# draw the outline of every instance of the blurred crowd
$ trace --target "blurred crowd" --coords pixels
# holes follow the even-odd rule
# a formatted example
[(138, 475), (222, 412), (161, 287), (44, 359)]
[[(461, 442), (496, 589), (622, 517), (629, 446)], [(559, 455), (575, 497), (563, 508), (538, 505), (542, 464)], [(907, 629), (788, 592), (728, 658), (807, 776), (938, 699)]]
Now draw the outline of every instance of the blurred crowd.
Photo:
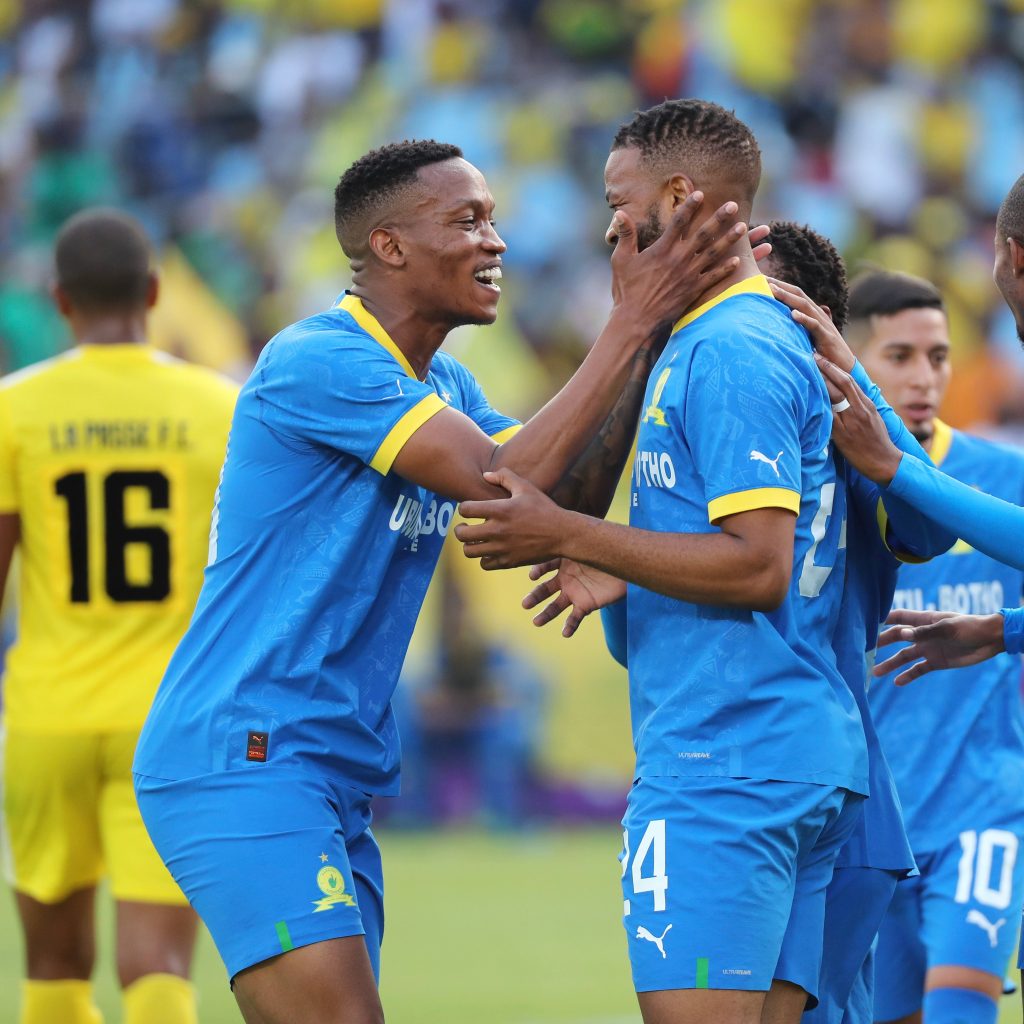
[(695, 95), (723, 102), (751, 125), (762, 143), (765, 172), (757, 219), (779, 216), (805, 221), (833, 238), (855, 269), (865, 261), (924, 274), (940, 283), (949, 302), (958, 372), (946, 414), (959, 425), (1019, 417), (1020, 374), (1014, 333), (989, 281), (994, 210), (1024, 166), (1024, 0), (538, 0), (0, 0), (0, 368), (12, 370), (61, 349), (66, 337), (45, 296), (50, 242), (63, 218), (88, 203), (117, 203), (141, 217), (161, 246), (165, 290), (156, 327), (160, 344), (242, 376), (264, 342), (288, 321), (325, 306), (345, 286), (347, 270), (332, 229), (332, 188), (344, 167), (369, 147), (390, 139), (431, 136), (458, 143), (486, 173), (498, 203), (499, 228), (509, 245), (501, 321), (484, 339), (463, 331), (452, 343), (474, 353), (499, 405), (526, 414), (570, 371), (601, 323), (609, 299), (602, 170), (612, 131), (632, 110), (668, 96)]

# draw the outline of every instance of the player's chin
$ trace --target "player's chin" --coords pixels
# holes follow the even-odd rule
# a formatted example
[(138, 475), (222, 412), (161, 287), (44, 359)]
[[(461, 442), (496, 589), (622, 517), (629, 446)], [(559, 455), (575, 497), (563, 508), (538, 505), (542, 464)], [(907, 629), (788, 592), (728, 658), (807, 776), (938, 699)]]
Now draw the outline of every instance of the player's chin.
[(498, 306), (498, 300), (496, 297), (492, 302), (484, 304), (475, 304), (471, 307), (467, 307), (459, 310), (457, 316), (458, 325), (468, 325), (483, 326), (492, 324), (497, 320)]

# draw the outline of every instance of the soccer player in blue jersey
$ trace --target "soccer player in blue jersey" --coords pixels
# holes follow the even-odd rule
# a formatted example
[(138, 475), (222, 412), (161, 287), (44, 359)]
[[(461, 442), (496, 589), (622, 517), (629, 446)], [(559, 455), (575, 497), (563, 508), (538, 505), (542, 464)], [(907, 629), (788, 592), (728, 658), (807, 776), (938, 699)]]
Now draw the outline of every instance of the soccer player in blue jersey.
[[(876, 1020), (911, 1023), (923, 1012), (930, 1024), (947, 1024), (954, 1021), (995, 1022), (1005, 966), (1013, 947), (1024, 896), (1024, 859), (1018, 858), (1019, 839), (1024, 832), (1024, 722), (1019, 691), (1020, 659), (1006, 654), (975, 668), (936, 673), (928, 685), (898, 690), (886, 682), (871, 689), (872, 711), (895, 775), (920, 876), (900, 886), (880, 932), (876, 976)], [(901, 417), (943, 471), (970, 485), (1018, 504), (1024, 501), (1024, 457), (1010, 449), (952, 430), (936, 416), (950, 376), (948, 324), (941, 297), (930, 283), (901, 274), (878, 272), (864, 276), (851, 288), (851, 346)], [(925, 564), (901, 567), (895, 607), (996, 614), (1003, 605), (1020, 601), (1023, 575), (960, 542), (951, 553)]]
[(634, 419), (647, 372), (677, 316), (738, 266), (731, 251), (746, 232), (730, 202), (693, 233), (687, 228), (702, 196), (680, 205), (663, 235), (640, 254), (629, 216), (618, 217), (620, 240), (612, 259), (615, 304), (606, 326), (572, 381), (524, 427), (492, 410), (469, 371), (438, 348), (457, 324), (489, 324), (496, 318), (504, 244), (494, 228), (492, 199), (482, 175), (452, 146), (429, 141), (387, 145), (357, 160), (342, 176), (335, 193), (336, 234), (353, 267), (353, 286), (332, 309), (291, 325), (269, 342), (238, 399), (212, 520), (209, 565), (192, 622), (169, 665), (139, 742), (134, 768), (140, 809), (160, 855), (212, 932), (244, 1017), (251, 1024), (369, 1024), (383, 1019), (376, 983), (383, 920), (381, 862), (370, 825), (370, 797), (397, 791), (399, 749), (390, 700), (421, 603), (458, 499), (503, 493), (483, 481), (483, 471), (508, 465), (571, 504), (579, 499), (589, 474), (577, 464), (588, 443), (623, 409)]
[[(748, 246), (737, 272), (682, 318), (650, 377), (640, 420), (629, 527), (566, 511), (508, 470), (489, 477), (512, 493), (508, 500), (463, 503), (465, 515), (485, 522), (457, 527), (468, 554), (492, 569), (563, 556), (628, 582), (630, 697), (637, 767), (624, 824), (624, 917), (635, 984), (645, 1024), (686, 1024), (711, 1020), (732, 1023), (797, 1019), (818, 984), (825, 888), (839, 847), (854, 824), (868, 782), (865, 739), (855, 702), (837, 669), (829, 644), (838, 616), (844, 575), (842, 529), (845, 488), (828, 450), (832, 412), (808, 342), (758, 271)], [(661, 103), (619, 129), (606, 168), (607, 201), (646, 225), (649, 237), (691, 190), (740, 196), (741, 216), (749, 212), (761, 169), (756, 141), (744, 124), (715, 104), (686, 100)], [(775, 975), (789, 920), (806, 922), (786, 977)]]
[[(867, 682), (880, 622), (890, 608), (899, 558), (938, 554), (956, 539), (898, 500), (887, 496), (879, 517), (879, 488), (853, 470), (848, 477), (846, 586), (833, 642), (837, 663), (860, 708), (868, 742), (871, 796), (856, 829), (841, 849), (834, 874), (827, 890), (819, 1005), (805, 1014), (806, 1024), (870, 1024), (873, 1018), (873, 942), (897, 883), (914, 865), (891, 775), (873, 727), (867, 701)], [(760, 265), (771, 275), (775, 295), (805, 311), (818, 346), (847, 349), (838, 330), (845, 324), (847, 304), (846, 275), (842, 260), (830, 242), (812, 230), (787, 222), (773, 222), (770, 226), (771, 256)], [(903, 451), (927, 460), (927, 456), (858, 365), (857, 372)], [(613, 656), (625, 664), (627, 627), (624, 601), (601, 608), (606, 638)], [(779, 973), (785, 975), (789, 944), (784, 943)]]

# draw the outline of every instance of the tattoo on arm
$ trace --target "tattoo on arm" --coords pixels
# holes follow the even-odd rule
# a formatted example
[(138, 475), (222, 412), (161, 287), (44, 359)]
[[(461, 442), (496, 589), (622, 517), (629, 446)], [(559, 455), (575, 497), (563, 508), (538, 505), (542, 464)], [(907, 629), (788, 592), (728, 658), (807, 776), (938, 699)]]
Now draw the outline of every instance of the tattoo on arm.
[(637, 352), (629, 379), (621, 395), (596, 436), (551, 493), (551, 498), (563, 507), (602, 519), (607, 514), (634, 438), (650, 372), (662, 349), (660, 345), (655, 349), (647, 347)]

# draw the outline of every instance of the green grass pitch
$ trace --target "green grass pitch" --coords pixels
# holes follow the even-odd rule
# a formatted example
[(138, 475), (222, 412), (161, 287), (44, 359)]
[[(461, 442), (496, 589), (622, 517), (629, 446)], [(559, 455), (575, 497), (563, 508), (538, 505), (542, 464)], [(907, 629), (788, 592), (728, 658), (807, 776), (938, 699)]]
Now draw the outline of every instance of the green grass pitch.
[[(619, 829), (612, 823), (605, 829), (527, 832), (514, 835), (450, 832), (414, 835), (383, 832), (379, 835), (385, 865), (387, 920), (383, 959), (382, 996), (389, 1021), (426, 1024), (639, 1024), (625, 953), (618, 876)], [(203, 934), (194, 971), (200, 994), (201, 1024), (236, 1024), (241, 1021), (209, 937)], [(0, 900), (0, 1023), (14, 1022), (22, 950), (11, 898)], [(97, 972), (97, 993), (107, 1024), (121, 1020), (110, 957), (111, 921), (107, 900), (99, 924), (100, 963)], [(1021, 1024), (1019, 996), (1004, 999), (999, 1024)]]

